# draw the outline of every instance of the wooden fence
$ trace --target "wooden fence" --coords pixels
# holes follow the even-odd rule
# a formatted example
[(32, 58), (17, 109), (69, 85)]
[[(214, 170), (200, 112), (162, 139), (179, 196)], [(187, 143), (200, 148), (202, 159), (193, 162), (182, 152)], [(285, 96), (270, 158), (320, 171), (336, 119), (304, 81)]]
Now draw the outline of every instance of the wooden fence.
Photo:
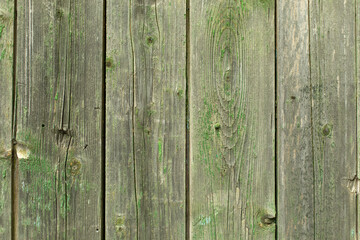
[(360, 133), (359, 89), (360, 79), (358, 75), (360, 50), (360, 1), (356, 0), (51, 0), (0, 0), (0, 239), (26, 240), (51, 239), (85, 240), (100, 239), (295, 239), (359, 239), (359, 181), (357, 174), (359, 170), (358, 137)]

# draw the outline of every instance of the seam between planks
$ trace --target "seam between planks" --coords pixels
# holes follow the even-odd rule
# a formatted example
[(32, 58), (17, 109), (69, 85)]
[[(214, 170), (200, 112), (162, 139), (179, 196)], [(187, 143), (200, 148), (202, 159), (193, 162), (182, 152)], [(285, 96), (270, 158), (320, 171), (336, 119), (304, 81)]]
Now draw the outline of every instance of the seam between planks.
[[(355, 117), (356, 123), (355, 127), (356, 131), (356, 135), (355, 144), (356, 142), (355, 155), (356, 175), (355, 179), (358, 178), (358, 173), (359, 175), (358, 168), (359, 167), (358, 160), (358, 105), (357, 107), (358, 101), (358, 78), (357, 69), (358, 65), (357, 56), (357, 0), (355, 0), (355, 10), (354, 8), (355, 16), (355, 30), (354, 28), (355, 36), (355, 92), (356, 90), (355, 99), (356, 112)], [(358, 230), (359, 232), (359, 225), (358, 227), (359, 222), (358, 220), (359, 214), (359, 210), (358, 206), (359, 202), (358, 193), (356, 193), (355, 198), (355, 232), (356, 230), (355, 236), (355, 240), (359, 240), (359, 235)]]
[(185, 198), (186, 196), (185, 203), (185, 218), (186, 232), (185, 239), (190, 240), (190, 106), (189, 108), (190, 98), (189, 88), (190, 80), (190, 0), (186, 0), (186, 81), (185, 85), (186, 91), (185, 96), (186, 94), (185, 111), (186, 111), (185, 116), (185, 127), (186, 131), (185, 136), (186, 145), (185, 156)]
[(275, 239), (278, 239), (278, 227), (277, 223), (278, 215), (278, 183), (277, 178), (278, 180), (277, 168), (278, 164), (277, 153), (278, 155), (277, 146), (277, 115), (277, 105), (278, 99), (277, 90), (277, 83), (278, 79), (277, 74), (277, 0), (275, 0), (274, 3), (274, 34), (274, 40), (275, 44), (274, 53), (274, 73), (275, 77), (274, 86), (274, 115), (275, 113), (274, 122), (274, 127), (275, 131), (274, 136), (275, 140), (274, 145), (275, 145), (274, 150), (274, 155), (275, 161), (274, 165), (275, 183), (275, 210), (276, 214), (275, 231)]
[(103, 46), (102, 53), (103, 57), (102, 62), (102, 99), (101, 106), (102, 104), (101, 110), (102, 108), (101, 115), (101, 229), (101, 240), (105, 240), (106, 232), (106, 174), (106, 168), (105, 170), (106, 164), (106, 14), (107, 0), (103, 0), (103, 43), (102, 41)]
[(18, 214), (19, 196), (19, 188), (18, 190), (19, 182), (18, 161), (16, 151), (16, 143), (17, 121), (17, 89), (16, 78), (17, 42), (17, 0), (14, 0), (13, 28), (13, 61), (12, 72), (13, 70), (12, 79), (12, 115), (11, 144), (11, 240), (18, 240)]

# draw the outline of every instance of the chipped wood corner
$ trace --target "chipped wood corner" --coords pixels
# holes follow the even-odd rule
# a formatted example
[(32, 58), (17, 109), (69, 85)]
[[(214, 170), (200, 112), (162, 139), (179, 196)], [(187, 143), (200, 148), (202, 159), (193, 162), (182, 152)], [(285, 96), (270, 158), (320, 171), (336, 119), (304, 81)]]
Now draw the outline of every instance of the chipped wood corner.
[(360, 180), (358, 176), (356, 174), (354, 177), (350, 179), (346, 179), (347, 187), (350, 192), (356, 194), (356, 195), (360, 193)]

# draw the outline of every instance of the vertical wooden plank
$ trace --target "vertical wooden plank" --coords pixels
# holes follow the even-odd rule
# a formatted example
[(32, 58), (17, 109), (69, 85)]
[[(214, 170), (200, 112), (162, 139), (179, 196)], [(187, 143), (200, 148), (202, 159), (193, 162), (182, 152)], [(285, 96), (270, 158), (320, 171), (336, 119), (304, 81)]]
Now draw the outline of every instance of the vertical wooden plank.
[(146, 0), (133, 0), (120, 3), (114, 0), (109, 0), (107, 6), (107, 68), (106, 85), (107, 93), (106, 102), (107, 106), (106, 117), (106, 213), (107, 237), (113, 239), (119, 238), (134, 239), (183, 239), (185, 235), (185, 52), (185, 35), (186, 31), (185, 16), (185, 0), (166, 1)]
[(139, 239), (185, 239), (185, 233), (185, 108), (185, 104), (186, 30), (186, 5), (184, 0), (163, 1), (155, 0), (134, 0), (132, 4), (132, 33), (134, 69), (134, 154), (136, 169), (135, 171), (138, 207), (138, 233)]
[(0, 239), (11, 239), (11, 146), (12, 112), (12, 97), (13, 75), (13, 23), (14, 1), (0, 0), (0, 104), (0, 173)]
[[(349, 180), (356, 176), (356, 121), (355, 42), (355, 1), (333, 1), (329, 2), (313, 1), (299, 3), (284, 1), (280, 1), (278, 11), (278, 79), (279, 93), (278, 147), (279, 155), (278, 188), (279, 192), (278, 203), (279, 216), (278, 221), (280, 239), (296, 239), (304, 236), (312, 238), (356, 239), (356, 196), (351, 191), (353, 183)], [(338, 219), (344, 219), (340, 224)]]
[(309, 56), (309, 30), (308, 1), (296, 1), (278, 0), (277, 5), (277, 103), (277, 174), (278, 194), (277, 198), (278, 214), (277, 222), (278, 232), (278, 239), (311, 239), (315, 237), (314, 210), (314, 174), (312, 140), (312, 120), (311, 97), (310, 61)]
[(352, 191), (350, 179), (354, 179), (356, 175), (356, 99), (355, 60), (356, 56), (355, 41), (355, 0), (325, 2), (312, 0), (310, 4), (310, 47), (311, 65), (312, 103), (313, 108), (312, 113), (314, 143), (315, 219), (315, 239), (356, 239), (356, 193)]
[(275, 63), (274, 50), (275, 46), (274, 9), (275, 1), (221, 1), (206, 0), (202, 1), (190, 1), (190, 16), (190, 111), (191, 157), (190, 164), (190, 230), (192, 239), (275, 239), (275, 170), (274, 151), (275, 117)]
[(106, 209), (105, 213), (106, 239), (137, 239), (137, 205), (136, 201), (134, 180), (133, 135), (133, 61), (131, 33), (131, 1), (119, 2), (121, 1), (107, 1), (106, 6), (106, 104), (106, 164), (105, 168), (106, 176), (106, 200), (105, 205)]
[(19, 160), (19, 189), (20, 203), (18, 207), (19, 223), (19, 239), (100, 239), (101, 207), (101, 99), (102, 73), (102, 36), (103, 12), (102, 1), (93, 0), (65, 1), (48, 0), (44, 1), (32, 1), (18, 0), (17, 57), (17, 89), (18, 93), (17, 104), (17, 156)]

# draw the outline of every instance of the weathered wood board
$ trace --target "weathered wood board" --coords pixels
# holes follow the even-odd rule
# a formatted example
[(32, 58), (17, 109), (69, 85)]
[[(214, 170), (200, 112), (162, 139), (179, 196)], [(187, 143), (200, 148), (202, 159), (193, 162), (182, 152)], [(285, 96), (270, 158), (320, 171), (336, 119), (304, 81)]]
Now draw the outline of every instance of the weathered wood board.
[(43, 1), (31, 1), (18, 0), (17, 49), (17, 69), (16, 76), (17, 98), (17, 125), (16, 144), (19, 166), (17, 179), (19, 202), (16, 211), (19, 226), (16, 230), (19, 239), (100, 239), (101, 233), (101, 124), (102, 70), (102, 48), (103, 2), (94, 0), (66, 1), (47, 0)]
[(190, 140), (191, 149), (190, 170), (190, 231), (191, 239), (275, 239), (275, 144), (275, 33), (274, 19), (275, 1), (224, 1), (205, 0), (203, 1), (191, 1), (190, 8)]
[(360, 80), (358, 76), (360, 47), (358, 43), (360, 4), (355, 0), (332, 1), (258, 0), (131, 0), (127, 1), (109, 0), (0, 0), (0, 239), (306, 239), (359, 239), (359, 145), (360, 113), (358, 109)]
[(314, 213), (315, 219), (315, 239), (357, 239), (356, 234), (356, 193), (352, 191), (350, 179), (354, 179), (356, 175), (357, 122), (356, 115), (357, 108), (356, 98), (355, 61), (356, 57), (355, 38), (355, 0), (345, 1), (310, 1), (310, 51), (312, 98), (312, 113), (314, 148), (314, 165), (315, 209)]
[(277, 226), (279, 239), (309, 239), (314, 237), (315, 230), (314, 221), (314, 173), (312, 141), (311, 85), (310, 79), (309, 44), (308, 1), (293, 1), (279, 0), (277, 3), (277, 187), (278, 192), (277, 199)]
[(0, 0), (0, 239), (11, 239), (11, 159), (12, 119), (12, 105), (13, 73), (13, 28), (14, 20), (13, 16), (14, 12), (14, 1)]
[(148, 0), (134, 0), (123, 2), (112, 0), (107, 2), (107, 14), (106, 107), (106, 238), (111, 239), (185, 239), (185, 93), (186, 17), (185, 0), (166, 1)]
[(287, 1), (279, 0), (277, 14), (278, 84), (278, 230), (278, 239), (320, 238), (318, 239), (356, 239), (356, 195), (351, 191), (352, 181), (356, 175), (356, 118), (355, 43), (355, 1), (311, 1), (307, 2)]

